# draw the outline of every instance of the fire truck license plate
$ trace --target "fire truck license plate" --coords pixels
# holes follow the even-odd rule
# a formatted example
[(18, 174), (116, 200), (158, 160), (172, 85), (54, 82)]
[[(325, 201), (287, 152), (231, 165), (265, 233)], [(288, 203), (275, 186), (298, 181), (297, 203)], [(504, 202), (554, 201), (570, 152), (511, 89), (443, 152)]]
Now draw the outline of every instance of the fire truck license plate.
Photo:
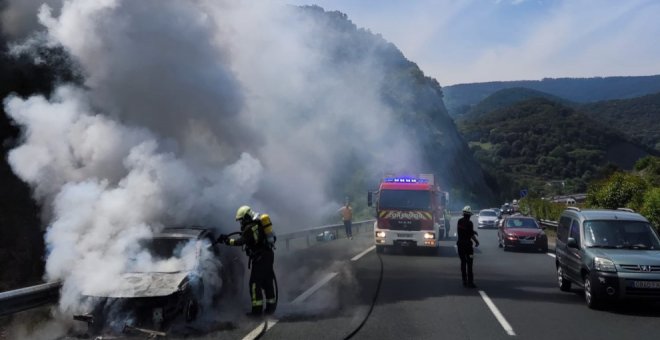
[(412, 234), (409, 234), (397, 233), (397, 236), (400, 237), (412, 237)]

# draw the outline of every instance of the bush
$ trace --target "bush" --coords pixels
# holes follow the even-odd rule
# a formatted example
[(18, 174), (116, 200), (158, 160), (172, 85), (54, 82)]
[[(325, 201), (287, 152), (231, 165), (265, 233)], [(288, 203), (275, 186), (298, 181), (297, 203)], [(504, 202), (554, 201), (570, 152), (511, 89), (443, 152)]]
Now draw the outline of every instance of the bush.
[(520, 210), (523, 212), (531, 215), (538, 219), (543, 219), (547, 220), (558, 221), (561, 213), (565, 208), (563, 204), (551, 202), (549, 201), (536, 198), (523, 198), (520, 202)]
[(621, 207), (627, 207), (636, 210), (640, 210), (643, 204), (644, 198), (644, 194), (647, 188), (647, 183), (640, 176), (621, 172), (616, 172), (606, 180), (592, 185), (588, 192), (587, 199), (587, 206), (611, 209), (615, 209)]
[(645, 216), (650, 222), (656, 226), (656, 228), (660, 228), (660, 187), (656, 187), (647, 191), (644, 197), (644, 203), (641, 210), (641, 214)]

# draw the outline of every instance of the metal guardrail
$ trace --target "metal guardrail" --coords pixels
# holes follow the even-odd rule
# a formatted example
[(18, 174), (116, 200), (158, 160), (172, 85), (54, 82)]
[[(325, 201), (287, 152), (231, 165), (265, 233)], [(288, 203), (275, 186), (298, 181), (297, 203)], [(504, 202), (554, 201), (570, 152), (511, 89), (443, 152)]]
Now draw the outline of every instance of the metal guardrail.
[[(326, 225), (307, 229), (299, 231), (281, 234), (277, 235), (279, 241), (284, 240), (286, 249), (290, 249), (291, 244), (291, 240), (305, 238), (307, 247), (312, 246), (312, 241), (316, 242), (316, 236), (327, 231), (330, 232), (334, 235), (334, 240), (339, 239), (340, 230), (344, 230), (344, 224), (334, 224), (330, 225)], [(352, 223), (352, 229), (354, 234), (360, 233), (360, 229), (367, 230), (371, 227), (372, 229), (375, 219), (369, 219), (371, 220), (358, 221)]]
[[(60, 291), (62, 284), (59, 280), (42, 284), (4, 292), (0, 292), (0, 317), (16, 313), (55, 302), (59, 299)], [(344, 229), (344, 224), (334, 224), (315, 227), (304, 230), (282, 234), (278, 235), (278, 241), (284, 240), (287, 249), (289, 249), (291, 240), (305, 238), (308, 248), (312, 243), (312, 238), (316, 243), (316, 237), (319, 233), (323, 233), (329, 231), (333, 233), (335, 237), (334, 239), (338, 239), (340, 231)], [(359, 233), (361, 229), (366, 230), (373, 226), (374, 219), (355, 222), (352, 225), (354, 233)]]
[(60, 281), (55, 281), (34, 286), (3, 292), (0, 293), (0, 316), (3, 316), (19, 312), (41, 306), (50, 303), (56, 302), (59, 298), (59, 292), (62, 285)]
[(558, 226), (558, 222), (557, 221), (545, 220), (539, 220), (542, 226), (550, 227), (556, 230)]

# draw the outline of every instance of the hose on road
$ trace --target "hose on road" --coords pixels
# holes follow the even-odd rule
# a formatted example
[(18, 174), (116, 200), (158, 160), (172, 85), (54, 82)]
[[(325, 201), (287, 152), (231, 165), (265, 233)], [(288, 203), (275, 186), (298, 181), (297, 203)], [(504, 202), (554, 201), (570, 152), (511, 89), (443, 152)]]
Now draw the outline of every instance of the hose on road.
[(345, 337), (344, 340), (350, 339), (359, 332), (366, 323), (370, 316), (373, 310), (377, 300), (381, 286), (383, 277), (383, 262), (381, 256), (377, 251), (377, 255), (380, 265), (380, 270), (379, 277), (376, 289), (371, 303), (370, 308), (366, 315), (358, 327)]

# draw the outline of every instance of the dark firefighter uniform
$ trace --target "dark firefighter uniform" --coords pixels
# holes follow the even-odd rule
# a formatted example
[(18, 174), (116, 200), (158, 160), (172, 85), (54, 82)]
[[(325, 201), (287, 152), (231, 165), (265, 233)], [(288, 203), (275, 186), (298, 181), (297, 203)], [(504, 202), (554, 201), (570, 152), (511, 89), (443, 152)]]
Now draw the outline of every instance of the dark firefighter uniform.
[(457, 249), (461, 264), (461, 270), (463, 285), (471, 288), (475, 287), (473, 273), (473, 240), (478, 247), (479, 243), (476, 237), (477, 234), (474, 230), (473, 224), (470, 220), (470, 216), (472, 215), (470, 206), (466, 206), (463, 210), (463, 217), (458, 220), (457, 229)]
[(266, 214), (258, 214), (254, 212), (247, 206), (242, 206), (237, 213), (237, 219), (241, 224), (241, 236), (236, 239), (230, 239), (225, 236), (221, 236), (223, 242), (232, 246), (243, 246), (249, 260), (248, 266), (251, 270), (249, 282), (249, 289), (252, 305), (252, 309), (250, 315), (257, 316), (262, 314), (262, 310), (267, 314), (271, 314), (275, 311), (277, 302), (275, 283), (275, 277), (273, 268), (274, 260), (274, 247), (275, 237), (270, 217)]

